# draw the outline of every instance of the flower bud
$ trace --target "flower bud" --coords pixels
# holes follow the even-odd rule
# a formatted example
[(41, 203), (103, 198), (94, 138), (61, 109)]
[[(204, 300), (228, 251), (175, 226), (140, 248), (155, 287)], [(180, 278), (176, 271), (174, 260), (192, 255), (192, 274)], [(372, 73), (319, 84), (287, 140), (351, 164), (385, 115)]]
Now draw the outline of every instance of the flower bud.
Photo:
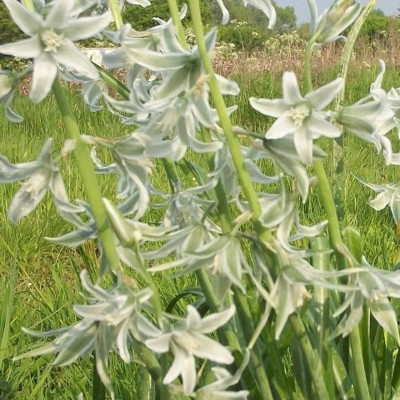
[(319, 33), (315, 41), (318, 44), (328, 43), (337, 39), (344, 30), (354, 22), (360, 13), (362, 8), (361, 3), (350, 0), (337, 0), (332, 5), (329, 9), (328, 9), (320, 16), (318, 25), (316, 31)]
[(128, 248), (132, 247), (137, 243), (140, 238), (137, 233), (133, 232), (131, 228), (125, 219), (120, 211), (112, 202), (105, 198), (103, 198), (103, 203), (105, 206), (106, 212), (109, 218), (109, 221), (113, 230), (120, 242), (123, 247)]

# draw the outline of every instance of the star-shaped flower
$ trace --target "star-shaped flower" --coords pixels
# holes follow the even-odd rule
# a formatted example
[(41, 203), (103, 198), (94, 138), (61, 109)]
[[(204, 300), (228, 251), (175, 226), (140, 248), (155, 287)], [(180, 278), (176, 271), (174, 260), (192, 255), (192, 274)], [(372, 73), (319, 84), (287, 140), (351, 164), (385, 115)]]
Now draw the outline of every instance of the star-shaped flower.
[(277, 139), (292, 135), (294, 141), (295, 147), (301, 161), (306, 164), (312, 164), (313, 160), (313, 140), (323, 136), (331, 138), (339, 137), (341, 133), (337, 128), (327, 121), (328, 116), (327, 112), (322, 111), (336, 96), (342, 89), (344, 81), (341, 77), (313, 91), (302, 97), (300, 93), (298, 83), (294, 72), (286, 72), (283, 76), (283, 99), (260, 99), (251, 97), (250, 102), (253, 107), (262, 114), (278, 118), (265, 135), (266, 139)]
[(202, 319), (197, 310), (192, 306), (187, 307), (188, 314), (186, 318), (179, 320), (172, 324), (165, 323), (162, 332), (153, 327), (153, 332), (147, 329), (147, 333), (152, 333), (154, 337), (145, 341), (145, 345), (152, 350), (159, 353), (165, 353), (170, 349), (174, 355), (174, 360), (163, 381), (164, 384), (170, 384), (180, 375), (182, 376), (184, 393), (187, 394), (192, 393), (196, 384), (196, 379), (195, 356), (201, 358), (224, 364), (231, 364), (234, 360), (229, 350), (217, 342), (204, 335), (213, 332), (224, 324), (233, 316), (235, 309), (233, 306), (222, 312), (207, 316)]
[(54, 1), (45, 19), (39, 14), (30, 11), (16, 0), (3, 0), (13, 19), (22, 31), (31, 37), (21, 41), (0, 46), (0, 53), (18, 57), (34, 59), (34, 68), (32, 86), (30, 93), (30, 99), (35, 102), (39, 102), (45, 98), (50, 90), (57, 73), (60, 64), (68, 68), (76, 70), (90, 78), (95, 79), (99, 76), (97, 70), (84, 54), (79, 51), (72, 42), (93, 36), (108, 26), (111, 21), (111, 16), (108, 12), (100, 16), (79, 18), (74, 18), (76, 0), (66, 1), (60, 0)]

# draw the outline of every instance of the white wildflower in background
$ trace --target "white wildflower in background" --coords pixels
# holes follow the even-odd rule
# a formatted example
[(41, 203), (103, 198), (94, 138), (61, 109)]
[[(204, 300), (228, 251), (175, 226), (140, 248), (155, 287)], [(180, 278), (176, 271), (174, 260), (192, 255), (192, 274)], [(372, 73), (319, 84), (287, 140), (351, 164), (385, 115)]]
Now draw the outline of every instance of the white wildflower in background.
[(357, 179), (363, 184), (378, 193), (378, 194), (375, 198), (370, 200), (369, 203), (370, 206), (377, 211), (384, 209), (387, 205), (391, 208), (392, 216), (397, 224), (400, 219), (400, 183), (393, 183), (378, 185), (369, 183), (356, 176)]
[(260, 99), (251, 97), (250, 102), (253, 107), (262, 114), (278, 118), (265, 135), (265, 139), (279, 139), (288, 136), (293, 135), (294, 145), (301, 161), (306, 164), (312, 164), (313, 160), (313, 140), (323, 136), (331, 138), (340, 137), (341, 131), (327, 121), (328, 116), (327, 112), (322, 111), (336, 96), (343, 88), (344, 80), (340, 78), (309, 93), (302, 98), (296, 77), (293, 72), (286, 72), (283, 76), (283, 99)]
[(12, 18), (22, 31), (31, 38), (0, 46), (0, 53), (18, 57), (34, 59), (32, 87), (30, 93), (30, 99), (35, 102), (39, 102), (45, 98), (50, 90), (57, 73), (60, 64), (65, 67), (76, 70), (90, 78), (95, 79), (99, 76), (97, 70), (87, 57), (76, 48), (73, 42), (93, 36), (108, 26), (111, 21), (111, 16), (108, 12), (100, 16), (88, 17), (77, 19), (73, 18), (75, 1), (58, 0), (53, 2), (48, 14), (45, 19), (40, 15), (29, 10), (16, 0), (4, 0)]
[[(271, 29), (275, 26), (276, 18), (276, 12), (272, 2), (269, 0), (242, 0), (242, 2), (245, 7), (249, 5), (253, 7), (262, 11), (267, 17), (269, 19), (268, 28)], [(215, 0), (221, 9), (222, 13), (222, 24), (228, 23), (229, 19), (229, 13), (227, 9), (224, 4), (223, 0)]]

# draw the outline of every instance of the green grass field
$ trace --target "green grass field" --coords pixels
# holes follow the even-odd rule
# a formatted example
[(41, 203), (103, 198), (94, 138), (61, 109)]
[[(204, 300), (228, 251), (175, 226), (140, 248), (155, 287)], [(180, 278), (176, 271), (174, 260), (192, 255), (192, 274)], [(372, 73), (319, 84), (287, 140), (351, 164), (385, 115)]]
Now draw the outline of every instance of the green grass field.
[[(79, 300), (80, 285), (78, 276), (81, 268), (96, 269), (96, 250), (90, 243), (79, 249), (69, 249), (54, 245), (43, 239), (68, 232), (71, 228), (57, 216), (49, 198), (41, 204), (35, 212), (14, 226), (7, 221), (6, 211), (18, 186), (13, 184), (0, 186), (0, 316), (0, 400), (11, 399), (76, 399), (80, 392), (89, 393), (91, 385), (91, 360), (82, 360), (72, 366), (63, 368), (53, 368), (49, 366), (52, 356), (12, 362), (12, 357), (30, 348), (34, 340), (20, 331), (23, 326), (39, 330), (53, 329), (73, 323), (75, 319), (70, 306)], [(346, 223), (357, 225), (361, 231), (366, 255), (369, 262), (382, 268), (390, 268), (397, 249), (396, 228), (389, 209), (377, 213), (366, 204), (373, 193), (362, 185), (349, 173), (354, 173), (373, 184), (397, 181), (399, 174), (394, 167), (387, 168), (373, 146), (365, 144), (353, 137), (345, 136), (346, 196)], [(49, 137), (54, 138), (54, 149), (60, 149), (65, 137), (59, 113), (54, 100), (51, 96), (39, 105), (31, 105), (22, 95), (15, 103), (15, 110), (24, 116), (25, 121), (17, 126), (8, 122), (0, 114), (0, 153), (6, 156), (13, 162), (26, 162), (36, 158), (45, 140)], [(233, 116), (233, 123), (263, 133), (271, 122), (250, 108), (247, 100), (249, 96), (270, 98), (281, 97), (280, 74), (242, 74), (236, 78), (242, 90), (241, 95), (235, 99), (228, 99), (229, 104), (238, 103), (239, 109)], [(104, 111), (91, 114), (76, 93), (73, 97), (74, 108), (82, 133), (105, 137), (117, 137), (129, 133), (132, 128), (121, 125), (115, 117)], [(357, 66), (350, 71), (346, 100), (349, 104), (366, 95), (378, 71)], [(118, 396), (126, 400), (134, 399), (137, 371), (135, 365), (123, 365), (112, 360), (112, 376), (125, 378), (116, 380)], [(72, 160), (65, 164), (65, 177), (71, 199), (85, 198)], [(309, 223), (320, 221), (324, 216), (317, 192), (314, 188), (304, 208), (305, 221)], [(163, 295), (166, 302), (179, 292), (181, 288), (191, 283), (186, 281), (159, 279)], [(393, 68), (388, 68), (384, 84), (386, 88), (400, 86), (400, 74)], [(315, 86), (328, 82), (335, 77), (336, 70), (316, 76)], [(104, 195), (112, 193), (115, 182), (101, 178)], [(157, 170), (153, 176), (156, 185), (166, 184), (162, 172)], [(326, 161), (327, 171), (331, 170), (332, 163), (329, 157)], [(329, 152), (329, 144), (321, 143), (324, 149)]]

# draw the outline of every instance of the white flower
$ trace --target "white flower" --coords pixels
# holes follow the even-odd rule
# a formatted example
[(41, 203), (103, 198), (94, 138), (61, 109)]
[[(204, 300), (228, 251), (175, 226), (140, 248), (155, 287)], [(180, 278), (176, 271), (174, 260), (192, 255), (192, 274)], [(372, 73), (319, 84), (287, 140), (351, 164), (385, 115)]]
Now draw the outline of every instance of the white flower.
[(4, 107), (6, 117), (9, 121), (14, 122), (22, 122), (23, 118), (11, 110), (10, 106), (16, 92), (17, 92), (18, 80), (16, 76), (10, 71), (0, 71), (0, 102)]
[(30, 93), (30, 99), (35, 102), (43, 100), (50, 90), (58, 70), (58, 64), (76, 70), (90, 78), (94, 79), (98, 78), (98, 72), (86, 56), (79, 51), (72, 42), (74, 41), (90, 37), (107, 27), (111, 20), (111, 16), (108, 12), (100, 16), (76, 19), (72, 17), (75, 13), (74, 7), (76, 0), (67, 1), (61, 0), (53, 1), (49, 12), (45, 20), (41, 15), (31, 12), (16, 0), (3, 0), (13, 19), (22, 31), (31, 38), (0, 46), (0, 53), (25, 58), (34, 58), (34, 68), (32, 86)]
[(321, 136), (325, 136), (330, 138), (339, 137), (341, 133), (337, 128), (327, 121), (328, 113), (320, 111), (329, 104), (342, 89), (345, 80), (340, 78), (314, 91), (309, 93), (304, 97), (301, 96), (295, 74), (291, 72), (286, 72), (283, 76), (283, 99), (259, 99), (251, 97), (250, 102), (253, 107), (262, 114), (278, 118), (265, 135), (266, 139), (277, 139), (292, 135), (294, 141), (295, 147), (301, 161), (306, 164), (312, 164), (313, 158), (313, 139), (317, 139)]
[(373, 143), (379, 152), (384, 148), (384, 156), (387, 165), (392, 164), (400, 164), (400, 153), (393, 154), (391, 140), (385, 135), (397, 126), (397, 121), (396, 114), (400, 108), (400, 98), (393, 88), (388, 94), (381, 86), (385, 70), (385, 64), (381, 60), (380, 65), (381, 70), (375, 81), (371, 86), (370, 94), (352, 105), (342, 108), (337, 115), (337, 121), (347, 130), (353, 134), (368, 142)]
[[(244, 6), (250, 5), (251, 6), (262, 11), (269, 19), (268, 28), (271, 29), (274, 27), (276, 20), (276, 12), (273, 3), (269, 0), (242, 0)], [(215, 0), (221, 9), (222, 13), (222, 24), (227, 24), (229, 20), (229, 13), (222, 0)]]
[(391, 208), (392, 215), (396, 223), (400, 220), (400, 183), (392, 183), (380, 185), (372, 184), (367, 182), (356, 176), (359, 181), (379, 194), (373, 199), (369, 201), (369, 205), (378, 212), (388, 206)]
[(26, 179), (12, 200), (8, 213), (9, 218), (13, 223), (17, 223), (20, 219), (29, 214), (37, 207), (44, 197), (48, 190), (52, 193), (54, 202), (60, 215), (66, 220), (80, 226), (83, 224), (81, 220), (77, 214), (83, 211), (83, 208), (74, 205), (69, 202), (68, 195), (61, 175), (57, 166), (52, 157), (51, 150), (52, 140), (48, 139), (42, 149), (37, 161), (23, 163), (13, 164), (4, 156), (0, 156), (0, 183), (12, 183)]
[(145, 341), (145, 345), (152, 350), (158, 353), (165, 353), (170, 349), (174, 355), (174, 360), (169, 370), (164, 378), (163, 383), (167, 385), (171, 383), (180, 375), (182, 376), (184, 393), (189, 394), (193, 392), (196, 384), (196, 379), (195, 356), (201, 358), (224, 364), (231, 364), (234, 360), (229, 350), (217, 342), (204, 335), (213, 332), (217, 329), (222, 326), (233, 316), (235, 309), (233, 306), (223, 312), (217, 313), (207, 316), (202, 319), (198, 312), (194, 307), (189, 305), (187, 308), (187, 317), (172, 324), (165, 324), (163, 331), (153, 329), (153, 333), (147, 330), (154, 337)]
[(317, 8), (314, 0), (308, 0), (311, 12), (312, 19), (311, 24), (311, 33), (313, 36), (314, 42), (317, 46), (334, 41), (342, 37), (341, 33), (355, 21), (362, 9), (361, 3), (350, 0), (335, 0), (329, 9), (325, 10), (317, 19)]

